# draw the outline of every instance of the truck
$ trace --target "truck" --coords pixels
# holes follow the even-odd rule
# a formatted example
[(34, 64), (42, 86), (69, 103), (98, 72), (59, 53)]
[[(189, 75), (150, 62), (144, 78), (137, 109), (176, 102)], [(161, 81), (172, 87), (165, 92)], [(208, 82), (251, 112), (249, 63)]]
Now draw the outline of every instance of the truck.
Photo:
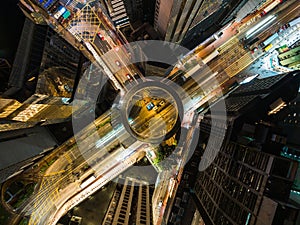
[(278, 33), (275, 33), (269, 37), (261, 43), (261, 46), (264, 47), (268, 45), (274, 40), (279, 37)]
[(288, 25), (291, 27), (300, 23), (300, 17), (297, 18), (289, 22)]
[(278, 5), (281, 3), (282, 3), (283, 0), (275, 0), (266, 7), (265, 7), (261, 13), (261, 16), (264, 16), (265, 15), (273, 9)]
[(219, 55), (219, 52), (216, 50), (215, 50), (203, 59), (203, 63), (207, 63), (206, 64), (215, 58)]
[(81, 181), (80, 188), (83, 189), (90, 185), (92, 183), (96, 180), (95, 174), (93, 173), (91, 174), (85, 178)]

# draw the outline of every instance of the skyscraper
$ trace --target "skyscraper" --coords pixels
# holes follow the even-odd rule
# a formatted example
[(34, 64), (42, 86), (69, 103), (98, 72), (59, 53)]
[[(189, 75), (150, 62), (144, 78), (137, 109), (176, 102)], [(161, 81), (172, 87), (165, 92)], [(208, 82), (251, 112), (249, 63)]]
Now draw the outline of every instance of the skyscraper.
[(181, 41), (185, 36), (188, 30), (189, 30), (196, 25), (201, 21), (206, 18), (212, 13), (216, 11), (221, 4), (222, 1), (196, 0), (189, 1), (185, 0), (175, 1), (177, 0), (157, 0), (156, 5), (154, 23), (154, 27), (160, 34), (164, 40), (177, 43)]
[(70, 70), (70, 76), (74, 79), (81, 68), (80, 63), (80, 53), (72, 46), (56, 33), (53, 29), (48, 26), (46, 26), (35, 24), (30, 20), (26, 18), (24, 24), (23, 31), (19, 43), (16, 55), (12, 68), (12, 70), (9, 81), (9, 86), (19, 89), (23, 88), (24, 82), (33, 77), (38, 77), (38, 75), (46, 69), (53, 67), (64, 67)]
[(150, 190), (149, 183), (139, 180), (132, 178), (126, 178), (118, 178), (122, 184), (118, 184), (116, 189), (114, 193), (110, 204), (104, 219), (101, 225), (128, 225), (132, 224), (141, 225), (152, 225), (151, 207)]
[[(289, 199), (293, 184), (297, 174), (298, 162), (279, 156), (285, 139), (280, 135), (280, 131), (273, 122), (274, 115), (296, 97), (299, 86), (299, 72), (292, 72), (287, 74), (261, 79), (256, 79), (249, 83), (240, 86), (225, 98), (228, 115), (228, 124), (227, 137), (213, 163), (204, 171), (199, 172), (194, 189), (195, 193), (195, 202), (206, 224), (267, 224), (274, 225), (287, 223), (296, 224), (300, 221), (299, 207), (293, 203)], [(203, 134), (210, 132), (210, 119), (213, 115), (207, 113), (201, 125)], [(206, 157), (205, 152), (210, 149), (205, 149), (202, 159)]]
[[(20, 123), (20, 128), (30, 127), (41, 121), (52, 123), (62, 122), (71, 115), (72, 108), (66, 105), (63, 99), (70, 99), (76, 89), (76, 84), (82, 74), (82, 66), (84, 59), (79, 51), (78, 51), (71, 45), (54, 31), (51, 27), (37, 24), (34, 24), (31, 20), (26, 18), (13, 65), (9, 80), (9, 87), (7, 91), (3, 93), (3, 96), (13, 100), (6, 104), (7, 100), (2, 100), (1, 107), (2, 111), (0, 118), (4, 119), (10, 123), (6, 128), (2, 122), (2, 131), (10, 128), (16, 129), (10, 126), (17, 123), (11, 123), (8, 121), (13, 121), (28, 122), (25, 127)], [(56, 113), (49, 113), (54, 111)]]
[(195, 187), (195, 191), (197, 198), (196, 202), (198, 203), (200, 210), (206, 224), (215, 224), (219, 225), (228, 224), (283, 224), (283, 221), (290, 221), (295, 218), (284, 218), (280, 221), (275, 220), (276, 217), (280, 217), (278, 208), (285, 205), (287, 203), (297, 167), (297, 162), (291, 160), (261, 152), (259, 149), (245, 146), (231, 142), (222, 148), (213, 164), (205, 171), (199, 173)]
[(22, 33), (20, 38), (18, 47), (12, 68), (9, 81), (9, 86), (17, 89), (18, 90), (22, 88), (25, 80), (27, 78), (28, 74), (33, 73), (37, 74), (40, 70), (41, 63), (43, 54), (43, 51), (45, 43), (47, 31), (48, 27), (40, 25), (35, 25), (33, 22), (26, 18), (23, 27)]
[(6, 89), (9, 76), (11, 70), (11, 66), (9, 62), (5, 59), (4, 58), (0, 58), (0, 94)]
[(119, 27), (128, 26), (129, 24), (129, 19), (125, 8), (124, 1), (122, 0), (112, 0), (114, 1), (109, 0), (111, 1), (106, 1), (106, 5), (108, 10), (108, 14), (109, 14), (111, 18), (114, 23), (114, 25)]
[(17, 175), (28, 168), (43, 157), (53, 149), (57, 144), (56, 140), (46, 127), (35, 127), (33, 128), (21, 129), (12, 131), (0, 132), (0, 155), (1, 159), (0, 166), (0, 183), (4, 182), (8, 178), (13, 175)]
[[(0, 137), (1, 141), (0, 144), (2, 163), (0, 163), (0, 183), (11, 175), (21, 172), (43, 156), (45, 149), (53, 148), (57, 143), (55, 139), (46, 127), (32, 127), (38, 124), (50, 124), (63, 122), (71, 116), (72, 111), (72, 107), (63, 102), (64, 98), (71, 99), (76, 77), (81, 75), (81, 64), (83, 63), (81, 55), (78, 51), (55, 32), (52, 28), (43, 25), (35, 24), (30, 19), (25, 19), (22, 34), (19, 43), (9, 80), (9, 89), (2, 94), (7, 99), (0, 99)], [(23, 146), (24, 142), (28, 144)], [(3, 151), (9, 149), (11, 151)]]
[(131, 22), (135, 22), (139, 21), (143, 22), (147, 22), (151, 24), (153, 24), (154, 16), (155, 4), (156, 0), (123, 0), (125, 4), (126, 10), (127, 13)]

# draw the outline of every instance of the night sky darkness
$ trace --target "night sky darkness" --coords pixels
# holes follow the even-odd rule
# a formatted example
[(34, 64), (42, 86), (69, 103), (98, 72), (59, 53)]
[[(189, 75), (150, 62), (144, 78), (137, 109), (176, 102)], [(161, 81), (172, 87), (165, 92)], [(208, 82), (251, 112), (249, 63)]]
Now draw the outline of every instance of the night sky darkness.
[(0, 0), (1, 1), (0, 10), (0, 57), (8, 59), (10, 63), (12, 63), (14, 58), (14, 57), (17, 47), (22, 30), (24, 19), (25, 18), (22, 12), (19, 8), (17, 4), (19, 0)]

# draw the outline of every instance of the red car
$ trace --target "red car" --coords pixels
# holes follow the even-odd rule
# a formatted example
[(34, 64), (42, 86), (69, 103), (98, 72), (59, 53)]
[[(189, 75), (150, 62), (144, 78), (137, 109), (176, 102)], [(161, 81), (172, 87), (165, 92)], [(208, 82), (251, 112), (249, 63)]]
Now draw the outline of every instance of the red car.
[(126, 74), (127, 79), (131, 82), (133, 81), (133, 79), (131, 75), (130, 74)]
[(98, 34), (99, 38), (103, 41), (104, 40), (104, 36), (99, 32)]

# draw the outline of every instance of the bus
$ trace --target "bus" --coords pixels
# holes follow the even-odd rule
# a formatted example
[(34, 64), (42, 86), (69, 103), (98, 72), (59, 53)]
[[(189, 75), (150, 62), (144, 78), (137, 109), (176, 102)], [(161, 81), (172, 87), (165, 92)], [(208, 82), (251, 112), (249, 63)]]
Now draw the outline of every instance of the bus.
[(300, 23), (300, 17), (297, 18), (289, 22), (288, 25), (291, 27)]
[(252, 49), (252, 45), (253, 45), (259, 41), (260, 39), (257, 37), (253, 37), (255, 38), (243, 39), (244, 48)]
[(184, 75), (185, 79), (189, 78), (191, 76), (197, 72), (197, 71), (201, 69), (201, 67), (198, 63), (197, 65), (192, 68), (192, 69), (187, 71)]
[(261, 47), (263, 47), (267, 46), (274, 40), (279, 37), (278, 33), (275, 33), (269, 37), (261, 43)]
[(275, 0), (266, 7), (265, 7), (261, 13), (261, 16), (264, 16), (265, 15), (273, 9), (278, 5), (284, 1), (282, 0)]
[(277, 17), (276, 15), (271, 15), (265, 18), (261, 21), (252, 27), (246, 32), (245, 37), (244, 39), (247, 40), (247, 39), (251, 39), (251, 37), (256, 36), (256, 34), (262, 31), (268, 26), (274, 22), (272, 21), (275, 21)]
[(204, 64), (205, 62), (206, 64), (215, 58), (219, 55), (219, 52), (216, 50), (215, 49), (212, 53), (207, 56), (202, 60)]
[(96, 180), (95, 174), (93, 173), (91, 174), (85, 178), (81, 181), (80, 188), (83, 189), (90, 185), (92, 182)]

